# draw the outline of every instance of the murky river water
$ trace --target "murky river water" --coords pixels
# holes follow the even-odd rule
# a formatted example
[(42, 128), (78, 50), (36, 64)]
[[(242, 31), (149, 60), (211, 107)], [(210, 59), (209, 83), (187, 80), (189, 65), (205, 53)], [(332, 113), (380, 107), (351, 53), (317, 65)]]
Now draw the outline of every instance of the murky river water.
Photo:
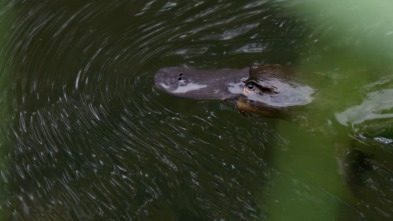
[[(330, 26), (313, 26), (311, 20), (296, 13), (298, 5), (290, 1), (146, 1), (61, 1), (3, 1), (0, 5), (0, 19), (1, 123), (1, 214), (4, 220), (322, 220), (371, 220), (389, 218), (393, 214), (392, 195), (393, 170), (389, 120), (379, 115), (371, 123), (348, 126), (342, 132), (333, 126), (327, 129), (343, 134), (337, 138), (313, 133), (314, 128), (279, 120), (242, 116), (232, 105), (218, 101), (199, 101), (178, 99), (158, 91), (154, 86), (153, 77), (155, 72), (162, 67), (186, 65), (201, 68), (243, 68), (254, 62), (306, 67), (311, 73), (332, 82), (329, 86), (321, 82), (321, 94), (328, 94), (334, 102), (339, 95), (346, 95), (337, 100), (350, 104), (348, 108), (337, 106), (323, 121), (342, 120), (345, 125), (347, 116), (359, 119), (350, 111), (363, 103), (353, 90), (367, 80), (360, 80), (331, 95), (332, 88), (340, 88), (337, 79), (344, 78), (341, 73), (343, 63), (320, 62), (335, 53), (338, 47), (350, 45), (353, 39), (343, 37), (340, 42), (322, 43), (317, 38), (329, 34)], [(379, 87), (391, 83), (390, 79), (379, 80), (378, 74), (366, 79)], [(357, 71), (368, 73), (363, 66), (359, 70), (347, 71), (345, 76), (355, 76)], [(366, 86), (359, 92), (372, 93)], [(386, 103), (385, 110), (392, 106)], [(390, 97), (389, 91), (383, 96)]]

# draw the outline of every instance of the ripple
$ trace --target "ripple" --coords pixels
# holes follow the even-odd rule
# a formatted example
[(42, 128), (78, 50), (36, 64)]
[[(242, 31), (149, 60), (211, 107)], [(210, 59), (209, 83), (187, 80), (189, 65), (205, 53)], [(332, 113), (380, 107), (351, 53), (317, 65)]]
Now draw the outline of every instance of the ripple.
[[(225, 103), (193, 101), (177, 102), (153, 88), (153, 73), (163, 66), (197, 64), (201, 66), (247, 66), (250, 62), (261, 59), (252, 48), (263, 44), (265, 37), (259, 31), (268, 23), (274, 29), (291, 27), (293, 23), (286, 19), (272, 16), (275, 20), (267, 21), (264, 17), (271, 15), (267, 3), (251, 6), (244, 3), (232, 3), (195, 1), (187, 2), (174, 1), (168, 2), (153, 1), (140, 3), (98, 2), (43, 2), (39, 3), (29, 2), (11, 4), (1, 11), (0, 17), (9, 9), (15, 17), (8, 25), (12, 27), (8, 33), (7, 43), (11, 46), (0, 51), (9, 58), (1, 61), (7, 65), (3, 72), (12, 76), (11, 92), (14, 98), (7, 132), (10, 146), (7, 160), (11, 162), (7, 169), (1, 171), (7, 183), (7, 194), (1, 208), (8, 219), (46, 219), (50, 220), (101, 219), (143, 219), (159, 217), (168, 217), (204, 219), (235, 218), (246, 220), (259, 214), (258, 197), (250, 197), (266, 177), (262, 171), (267, 166), (266, 158), (269, 152), (266, 146), (272, 136), (272, 126), (240, 117), (234, 108)], [(229, 60), (236, 59), (236, 55), (227, 53), (238, 47), (236, 54), (253, 56), (233, 64), (217, 64), (222, 56), (230, 56)], [(277, 45), (269, 44), (265, 50), (273, 50)], [(287, 40), (280, 38), (285, 46)]]

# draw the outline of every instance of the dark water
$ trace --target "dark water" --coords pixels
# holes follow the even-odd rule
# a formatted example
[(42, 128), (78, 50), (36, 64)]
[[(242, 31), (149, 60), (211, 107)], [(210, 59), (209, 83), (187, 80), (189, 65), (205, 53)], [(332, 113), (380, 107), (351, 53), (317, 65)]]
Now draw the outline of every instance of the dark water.
[[(316, 63), (334, 52), (340, 43), (333, 42), (326, 55), (322, 52), (315, 53), (315, 36), (325, 36), (329, 27), (312, 27), (308, 18), (300, 16), (294, 10), (300, 6), (291, 1), (250, 1), (246, 2), (212, 1), (58, 1), (5, 1), (1, 3), (0, 16), (1, 49), (0, 53), (2, 121), (1, 140), (1, 214), (4, 220), (311, 220), (319, 219), (336, 220), (363, 220), (388, 218), (392, 215), (391, 186), (393, 178), (389, 134), (389, 128), (377, 129), (370, 123), (361, 126), (375, 128), (373, 134), (349, 133), (348, 140), (361, 143), (354, 149), (348, 141), (343, 149), (333, 143), (329, 137), (314, 134), (304, 127), (275, 119), (242, 116), (229, 104), (223, 102), (183, 100), (161, 93), (154, 88), (153, 75), (161, 67), (185, 65), (201, 68), (243, 68), (254, 62), (290, 65), (314, 65), (326, 72), (328, 77), (337, 75), (337, 66)], [(342, 167), (349, 168), (350, 175), (342, 175)]]

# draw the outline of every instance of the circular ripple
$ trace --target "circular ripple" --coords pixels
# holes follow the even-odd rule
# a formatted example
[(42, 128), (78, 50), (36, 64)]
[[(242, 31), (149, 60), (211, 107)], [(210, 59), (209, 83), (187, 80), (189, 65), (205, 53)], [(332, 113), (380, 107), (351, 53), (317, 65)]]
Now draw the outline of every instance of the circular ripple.
[[(7, 219), (43, 219), (47, 220), (104, 219), (187, 219), (247, 219), (259, 216), (260, 211), (257, 197), (252, 197), (268, 174), (265, 169), (267, 162), (269, 137), (273, 137), (270, 124), (243, 118), (228, 104), (217, 102), (179, 101), (156, 90), (153, 86), (153, 73), (163, 66), (185, 65), (202, 67), (244, 67), (255, 61), (274, 63), (294, 62), (295, 41), (301, 36), (300, 22), (286, 17), (280, 5), (273, 3), (229, 3), (220, 1), (162, 2), (153, 1), (140, 3), (56, 1), (10, 3), (1, 16), (8, 19), (4, 24), (11, 28), (5, 40), (10, 47), (1, 51), (7, 58), (2, 61), (5, 65), (4, 72), (12, 80), (9, 88), (13, 97), (10, 127), (6, 129), (10, 139), (3, 145), (9, 152), (6, 158), (8, 165), (1, 171), (8, 189), (1, 207)], [(288, 50), (286, 56), (275, 54), (276, 49)]]

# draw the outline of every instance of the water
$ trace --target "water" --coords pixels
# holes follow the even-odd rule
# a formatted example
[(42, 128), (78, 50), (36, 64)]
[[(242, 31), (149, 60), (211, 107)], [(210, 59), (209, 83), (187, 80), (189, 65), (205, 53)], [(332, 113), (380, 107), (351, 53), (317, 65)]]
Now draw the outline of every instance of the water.
[[(153, 1), (107, 2), (81, 1), (4, 1), (0, 10), (1, 49), (0, 53), (2, 121), (1, 164), (2, 189), (1, 214), (4, 220), (289, 220), (312, 220), (318, 219), (359, 220), (389, 218), (392, 213), (391, 191), (392, 173), (389, 126), (382, 127), (377, 118), (360, 125), (340, 127), (334, 124), (328, 129), (341, 135), (336, 138), (313, 133), (317, 126), (306, 127), (280, 120), (241, 116), (231, 105), (224, 102), (183, 100), (159, 92), (153, 85), (154, 72), (163, 67), (183, 65), (209, 69), (228, 68), (243, 68), (254, 62), (298, 66), (324, 81), (319, 86), (320, 94), (335, 98), (342, 94), (349, 95), (338, 99), (345, 107), (326, 101), (317, 104), (326, 108), (315, 121), (335, 121), (335, 115), (362, 104), (362, 98), (352, 93), (354, 89), (369, 93), (367, 86), (378, 81), (382, 73), (377, 69), (371, 77), (348, 84), (356, 73), (370, 76), (367, 68), (355, 66), (347, 59), (337, 63), (326, 58), (334, 53), (343, 41), (329, 43), (329, 26), (311, 26), (309, 17), (298, 14), (299, 4), (287, 1), (255, 1), (241, 2), (217, 1)], [(316, 113), (313, 108), (303, 116)], [(328, 117), (323, 115), (334, 106)], [(373, 170), (368, 169), (367, 164), (372, 164)], [(353, 173), (343, 174), (346, 169)]]

